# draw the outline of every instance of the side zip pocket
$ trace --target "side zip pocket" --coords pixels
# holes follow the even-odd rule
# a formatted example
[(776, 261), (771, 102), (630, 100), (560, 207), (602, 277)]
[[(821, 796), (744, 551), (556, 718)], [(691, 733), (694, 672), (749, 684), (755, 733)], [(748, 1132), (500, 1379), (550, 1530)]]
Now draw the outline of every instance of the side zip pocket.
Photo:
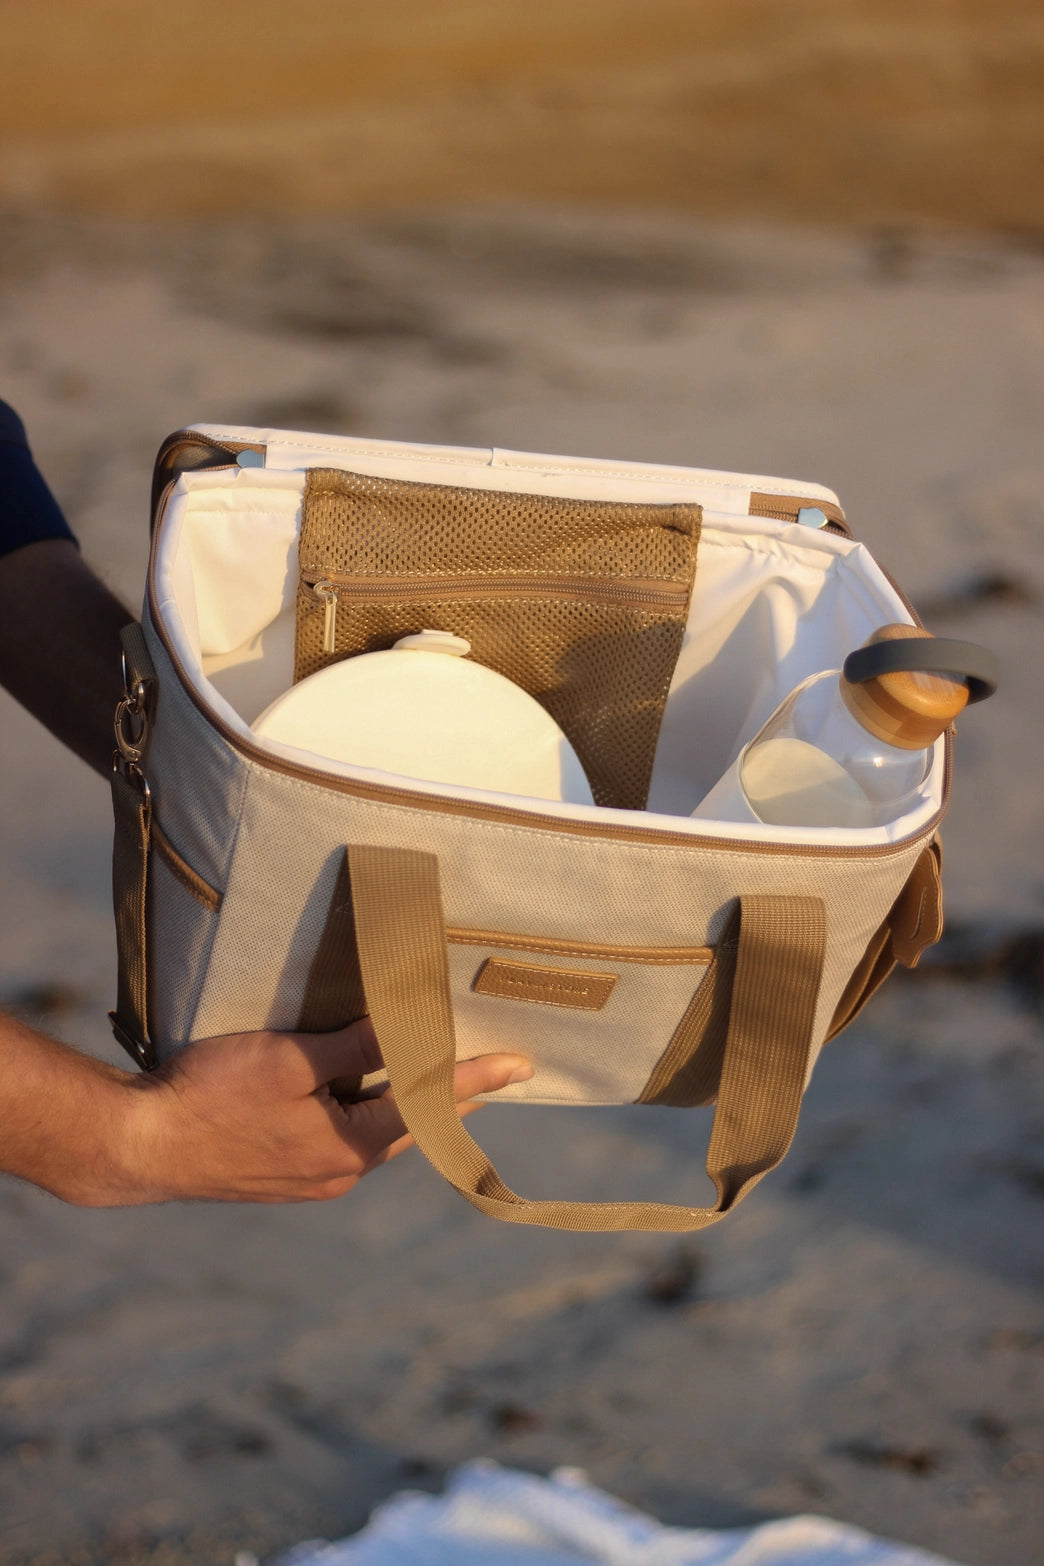
[(221, 906), (222, 894), (207, 883), (176, 850), (153, 815), (151, 826), (151, 846), (157, 855), (186, 890), (211, 912), (217, 912)]

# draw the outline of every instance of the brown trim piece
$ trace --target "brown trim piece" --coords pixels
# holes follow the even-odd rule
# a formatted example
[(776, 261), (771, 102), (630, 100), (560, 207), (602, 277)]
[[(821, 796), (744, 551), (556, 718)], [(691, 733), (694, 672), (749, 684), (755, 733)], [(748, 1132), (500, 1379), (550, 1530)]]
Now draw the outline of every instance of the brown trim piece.
[(843, 509), (835, 503), (810, 497), (780, 495), (768, 492), (751, 492), (749, 502), (749, 515), (793, 523), (801, 510), (812, 508), (820, 510), (831, 525), (831, 530), (852, 537)]
[(652, 965), (705, 965), (711, 963), (715, 950), (710, 946), (689, 947), (642, 947), (581, 943), (560, 939), (448, 926), (446, 933), (448, 944), (526, 951), (564, 958)]
[(184, 859), (172, 844), (153, 815), (151, 822), (151, 846), (168, 869), (192, 896), (212, 912), (218, 912), (222, 901), (222, 894), (206, 882)]
[(936, 836), (921, 855), (891, 912), (892, 944), (897, 960), (908, 968), (916, 967), (925, 949), (939, 941), (943, 932), (943, 907), (941, 878), (942, 862), (942, 841)]
[[(152, 529), (154, 530), (170, 489), (183, 471), (200, 471), (234, 466), (241, 451), (250, 450), (263, 456), (267, 453), (265, 444), (236, 441), (220, 441), (192, 429), (181, 429), (166, 438), (159, 449), (153, 469), (151, 500)], [(187, 451), (194, 451), (196, 461), (179, 462), (178, 458)]]
[(472, 985), (474, 992), (499, 998), (566, 1008), (598, 1011), (604, 1007), (617, 981), (617, 975), (531, 965), (490, 956), (483, 964)]

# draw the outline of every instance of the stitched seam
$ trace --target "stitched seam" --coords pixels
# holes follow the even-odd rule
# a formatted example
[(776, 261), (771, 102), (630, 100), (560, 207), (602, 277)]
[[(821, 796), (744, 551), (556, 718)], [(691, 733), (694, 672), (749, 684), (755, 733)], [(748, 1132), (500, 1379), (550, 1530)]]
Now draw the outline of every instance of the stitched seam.
[[(470, 458), (433, 456), (426, 454), (422, 457), (404, 456), (403, 452), (390, 448), (366, 449), (337, 447), (312, 443), (306, 449), (316, 452), (327, 452), (341, 457), (356, 456), (364, 459), (372, 457), (388, 457), (398, 460), (453, 466), (481, 467), (493, 471), (493, 465)], [(264, 444), (287, 449), (301, 449), (302, 443), (270, 438)]]
[[(598, 498), (532, 494), (507, 491), (477, 489), (472, 486), (460, 486), (461, 492), (478, 497), (499, 495), (514, 501), (529, 499), (562, 507), (612, 508), (620, 510), (653, 510), (658, 513), (674, 512), (685, 513), (703, 510), (697, 500), (660, 502), (627, 500), (615, 501)], [(336, 499), (350, 499), (367, 500), (367, 495), (344, 494), (343, 489), (315, 485), (310, 494)], [(417, 481), (385, 479), (380, 476), (356, 474), (349, 470), (343, 470), (347, 477), (372, 478), (377, 482), (413, 484)]]
[(609, 993), (598, 1006), (580, 1005), (566, 1001), (556, 1001), (538, 996), (506, 994), (500, 991), (481, 990), (473, 987), (471, 992), (487, 999), (505, 999), (523, 1003), (550, 1006), (560, 1009), (577, 1010), (594, 1012), (603, 1010), (609, 999)]
[[(411, 595), (415, 591), (410, 584), (443, 580), (448, 576), (475, 579), (487, 584), (491, 596), (496, 596), (498, 573), (464, 569), (458, 572), (449, 573), (443, 570), (412, 572), (406, 575), (395, 572), (359, 573), (359, 587), (362, 592), (371, 583), (401, 582), (404, 594)], [(629, 588), (633, 579), (623, 576), (594, 572), (545, 571), (543, 575), (563, 577), (583, 583), (601, 583)], [(526, 594), (540, 602), (557, 601), (545, 591), (541, 591), (537, 583), (525, 582), (522, 586), (509, 590), (521, 597)], [(659, 590), (658, 584), (688, 586), (688, 578), (681, 576), (645, 577), (651, 593)], [(304, 573), (323, 570), (323, 563), (302, 562), (301, 569)], [(526, 567), (516, 571), (503, 571), (498, 576), (513, 581), (524, 574)], [(472, 593), (469, 587), (468, 598), (482, 602), (482, 598)], [(637, 587), (634, 591), (636, 596), (643, 590)], [(355, 583), (347, 587), (349, 594)], [(331, 572), (334, 578), (341, 573)], [(437, 597), (433, 602), (444, 601)], [(342, 585), (334, 581), (334, 587)]]
[[(539, 832), (556, 843), (575, 845), (577, 839), (573, 833), (550, 826), (522, 827), (509, 822), (493, 821), (449, 811), (440, 812), (397, 801), (362, 799), (344, 790), (344, 797), (371, 808), (419, 819), (441, 813), (455, 820), (467, 822), (468, 830), (480, 829), (487, 834), (499, 833), (520, 841), (532, 841), (532, 833)], [(938, 829), (938, 820), (934, 819), (908, 838), (892, 843), (858, 845), (850, 849), (833, 844), (816, 850), (815, 862), (826, 865), (858, 864), (866, 854), (884, 863), (913, 853), (915, 848), (923, 850), (925, 835)], [(591, 841), (611, 842), (615, 850), (653, 851), (659, 854), (705, 852), (702, 838), (692, 835), (692, 849), (686, 844), (658, 842), (651, 836), (640, 841), (622, 841), (608, 835)], [(713, 852), (746, 860), (749, 853), (770, 849), (774, 858), (802, 857), (802, 851), (813, 845), (751, 842), (744, 840), (744, 847), (735, 847), (719, 839)], [(266, 766), (252, 757), (243, 756), (242, 761), (266, 779), (277, 775), (280, 783), (302, 792), (317, 789), (325, 792), (324, 786)]]
[(924, 918), (927, 895), (926, 891), (922, 888), (919, 896), (916, 919), (909, 938), (911, 941), (915, 941), (920, 932)]
[(713, 948), (674, 949), (664, 948), (662, 952), (646, 948), (607, 947), (555, 944), (524, 936), (513, 936), (507, 933), (475, 931), (449, 926), (446, 931), (447, 941), (451, 944), (469, 947), (487, 947), (561, 957), (660, 966), (707, 966), (713, 959)]
[[(670, 604), (661, 606), (623, 603), (617, 604), (611, 602), (604, 607), (620, 609), (645, 616), (671, 615), (675, 612)], [(527, 595), (522, 591), (515, 600), (522, 604), (533, 603), (549, 605), (572, 606), (576, 603), (576, 598), (536, 594)], [(441, 607), (455, 605), (462, 601), (458, 597), (435, 594), (421, 598), (414, 594), (408, 594), (414, 601)], [(497, 604), (502, 603), (505, 595), (493, 593), (470, 593), (466, 594), (468, 603), (481, 604)], [(315, 613), (324, 606), (315, 606)], [(389, 600), (394, 608), (394, 600)], [(684, 603), (678, 607), (684, 609)]]
[[(741, 492), (745, 490), (751, 491), (750, 483), (724, 478), (710, 478), (701, 474), (695, 479), (688, 479), (675, 475), (660, 475), (644, 471), (636, 473), (623, 470), (556, 466), (551, 470), (546, 465), (501, 463), (491, 467), (491, 471), (503, 468), (509, 471), (534, 472), (553, 475), (563, 473), (579, 474), (596, 478), (619, 478), (636, 482), (649, 482), (665, 484), (682, 484), (689, 483)], [(780, 488), (766, 487), (752, 491), (756, 493), (768, 493), (803, 498), (794, 487), (788, 485)], [(840, 504), (835, 499), (832, 504)]]
[[(555, 465), (551, 468), (544, 464), (478, 461), (474, 458), (442, 457), (427, 455), (414, 457), (391, 448), (367, 449), (334, 447), (329, 445), (311, 444), (308, 449), (317, 452), (325, 452), (344, 457), (354, 455), (363, 458), (380, 456), (405, 461), (448, 466), (474, 467), (493, 472), (500, 470), (549, 474), (575, 474), (599, 478), (619, 478), (633, 482), (649, 482), (661, 484), (697, 483), (702, 486), (738, 491), (751, 490), (751, 484), (723, 478), (712, 478), (701, 475), (696, 481), (676, 475), (659, 475), (648, 471), (634, 472), (623, 470)], [(802, 498), (796, 485), (783, 487), (765, 486), (753, 492), (792, 496)], [(265, 444), (286, 449), (300, 449), (301, 443), (271, 438)]]

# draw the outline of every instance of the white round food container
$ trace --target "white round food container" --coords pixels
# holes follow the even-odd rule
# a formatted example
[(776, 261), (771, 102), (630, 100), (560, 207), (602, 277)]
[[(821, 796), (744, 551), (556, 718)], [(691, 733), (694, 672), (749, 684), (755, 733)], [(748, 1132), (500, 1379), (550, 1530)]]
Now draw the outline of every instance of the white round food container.
[(257, 735), (324, 757), (417, 779), (579, 804), (593, 804), (589, 784), (574, 749), (550, 715), (525, 691), (493, 670), (465, 659), (471, 644), (448, 633), (426, 630), (399, 640), (391, 649), (340, 660), (301, 681), (272, 702), (251, 726)]

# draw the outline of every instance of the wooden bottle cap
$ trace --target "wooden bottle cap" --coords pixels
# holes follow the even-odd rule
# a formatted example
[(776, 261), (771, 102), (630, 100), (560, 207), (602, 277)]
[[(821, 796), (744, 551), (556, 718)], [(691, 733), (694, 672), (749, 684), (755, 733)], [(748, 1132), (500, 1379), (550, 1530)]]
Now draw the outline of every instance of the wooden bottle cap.
[[(967, 704), (969, 693), (967, 682), (940, 674), (917, 671), (901, 671), (883, 674), (859, 683), (850, 682), (842, 673), (840, 682), (841, 692), (847, 707), (867, 731), (879, 739), (900, 749), (921, 750), (934, 743)], [(898, 639), (929, 638), (931, 633), (920, 627), (901, 624), (889, 624), (877, 629), (863, 645)]]

